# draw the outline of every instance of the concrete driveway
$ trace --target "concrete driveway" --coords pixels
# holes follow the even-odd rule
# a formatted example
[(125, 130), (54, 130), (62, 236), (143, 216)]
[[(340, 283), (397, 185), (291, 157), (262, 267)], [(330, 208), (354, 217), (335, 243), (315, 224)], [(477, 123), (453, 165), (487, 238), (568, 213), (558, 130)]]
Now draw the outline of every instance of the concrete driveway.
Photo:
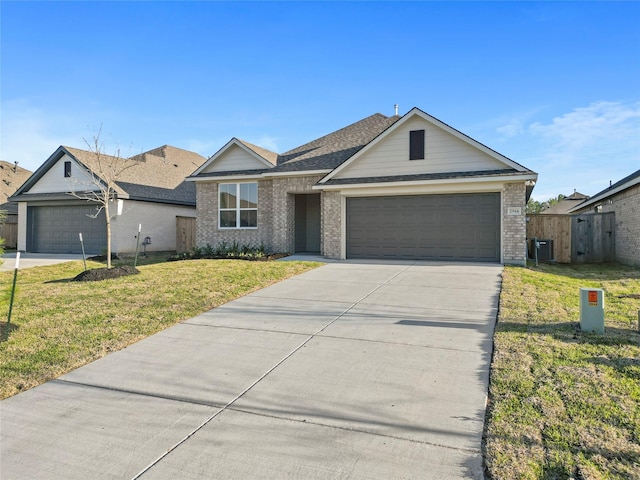
[[(50, 265), (67, 262), (75, 260), (82, 260), (82, 255), (74, 254), (49, 254), (27, 253), (21, 253), (21, 256), (19, 264), (19, 269), (29, 268), (37, 266), (41, 266)], [(2, 255), (3, 262), (0, 265), (0, 271), (15, 270), (16, 254), (17, 253), (13, 252)]]
[(502, 270), (501, 265), (422, 263), (335, 262), (223, 305), (41, 386), (1, 402), (0, 477), (4, 479), (246, 479), (483, 479), (481, 445), (492, 341)]

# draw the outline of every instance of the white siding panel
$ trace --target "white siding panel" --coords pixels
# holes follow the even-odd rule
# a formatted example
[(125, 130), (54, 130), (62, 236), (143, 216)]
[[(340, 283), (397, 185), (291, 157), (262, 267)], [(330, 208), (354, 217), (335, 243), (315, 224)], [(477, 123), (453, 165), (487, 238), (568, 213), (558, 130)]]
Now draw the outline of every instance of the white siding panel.
[[(355, 178), (451, 172), (480, 171), (509, 168), (508, 166), (443, 130), (420, 118), (415, 117), (391, 133), (375, 146), (337, 174), (334, 178)], [(409, 160), (409, 131), (422, 129), (426, 132), (425, 151), (425, 160)]]
[[(64, 155), (61, 159), (56, 162), (29, 190), (27, 193), (65, 193), (73, 191), (77, 191), (98, 190), (93, 183), (89, 174), (73, 160), (68, 155)], [(71, 177), (64, 177), (64, 163), (71, 160)]]
[[(147, 251), (172, 251), (176, 249), (176, 216), (195, 217), (196, 213), (195, 207), (181, 206), (129, 200), (125, 200), (123, 206), (121, 215), (115, 217), (112, 221), (112, 250), (118, 254), (135, 252), (138, 229), (142, 224), (141, 239), (150, 236), (152, 244), (147, 246)], [(144, 251), (141, 240), (140, 252)]]
[(247, 152), (237, 145), (231, 145), (228, 150), (223, 153), (210, 165), (205, 169), (204, 169), (202, 173), (207, 173), (231, 171), (260, 169), (265, 168), (265, 164)]

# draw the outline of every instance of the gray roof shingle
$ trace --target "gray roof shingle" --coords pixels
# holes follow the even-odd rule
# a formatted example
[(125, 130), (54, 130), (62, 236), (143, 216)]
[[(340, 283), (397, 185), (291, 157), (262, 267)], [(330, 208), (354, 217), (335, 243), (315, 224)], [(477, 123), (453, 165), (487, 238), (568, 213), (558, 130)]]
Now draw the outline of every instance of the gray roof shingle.
[(282, 154), (278, 155), (277, 166), (269, 172), (290, 172), (312, 170), (333, 170), (356, 153), (398, 120), (399, 116), (388, 117), (379, 113), (377, 113), (355, 123), (317, 139)]
[(0, 160), (0, 174), (1, 178), (0, 183), (0, 203), (5, 203), (10, 196), (31, 176), (32, 172), (19, 166), (16, 164)]
[[(189, 205), (195, 205), (196, 192), (193, 183), (184, 181), (186, 177), (205, 162), (205, 158), (196, 153), (167, 145), (130, 157), (137, 162), (133, 167), (123, 171), (116, 182), (118, 194), (138, 200)], [(30, 196), (29, 190), (49, 168), (63, 156), (65, 152), (69, 154), (100, 178), (99, 165), (95, 153), (71, 147), (60, 147), (16, 193), (16, 197)], [(116, 160), (115, 156), (103, 155), (106, 162)]]

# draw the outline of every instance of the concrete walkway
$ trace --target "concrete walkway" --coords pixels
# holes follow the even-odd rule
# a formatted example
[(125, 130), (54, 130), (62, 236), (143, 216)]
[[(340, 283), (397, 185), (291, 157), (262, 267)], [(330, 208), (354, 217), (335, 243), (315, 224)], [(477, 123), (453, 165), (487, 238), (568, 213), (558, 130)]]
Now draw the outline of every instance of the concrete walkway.
[(481, 444), (494, 322), (497, 312), (501, 266), (477, 264), (335, 262), (223, 305), (41, 386), (1, 402), (0, 477), (4, 479), (246, 479), (483, 479)]

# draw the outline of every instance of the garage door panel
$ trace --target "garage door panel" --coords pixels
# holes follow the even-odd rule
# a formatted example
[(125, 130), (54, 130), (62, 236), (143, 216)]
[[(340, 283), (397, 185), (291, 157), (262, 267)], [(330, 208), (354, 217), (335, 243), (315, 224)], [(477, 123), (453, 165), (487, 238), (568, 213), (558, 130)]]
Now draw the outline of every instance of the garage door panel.
[(347, 258), (386, 258), (409, 259), (463, 260), (500, 261), (500, 193), (495, 193), (479, 194), (433, 195), (347, 198)]
[(96, 218), (91, 218), (96, 212), (95, 206), (82, 205), (80, 206), (51, 206), (29, 207), (29, 224), (28, 229), (31, 234), (30, 245), (30, 251), (38, 253), (81, 253), (82, 249), (78, 234), (82, 233), (86, 254), (96, 254), (102, 252), (106, 247), (106, 226), (104, 212)]

